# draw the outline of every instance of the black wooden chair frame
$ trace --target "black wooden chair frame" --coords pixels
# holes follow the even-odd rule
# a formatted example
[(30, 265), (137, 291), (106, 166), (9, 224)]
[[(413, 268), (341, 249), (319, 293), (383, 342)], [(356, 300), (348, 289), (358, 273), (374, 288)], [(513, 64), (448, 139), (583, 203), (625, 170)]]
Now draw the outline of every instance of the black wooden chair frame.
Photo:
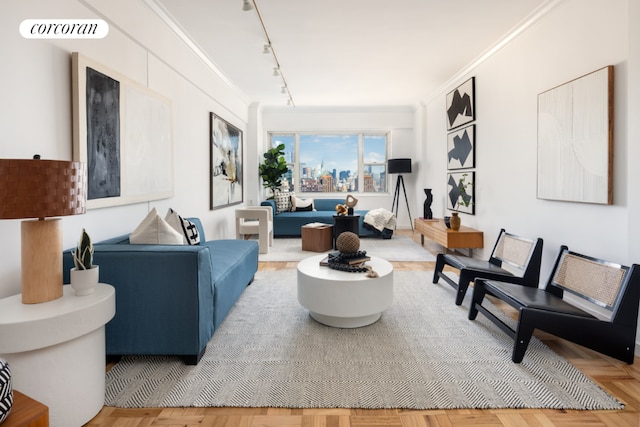
[[(458, 291), (455, 300), (455, 305), (461, 305), (470, 284), (478, 277), (509, 282), (525, 286), (535, 287), (539, 285), (542, 256), (543, 241), (540, 237), (534, 240), (508, 233), (502, 228), (491, 253), (489, 260), (481, 260), (458, 255), (443, 253), (437, 255), (433, 279), (434, 285), (441, 278)], [(513, 239), (529, 243), (531, 248), (526, 257), (521, 263), (512, 262), (508, 259), (499, 255), (502, 239)], [(459, 278), (457, 282), (446, 275), (443, 271), (446, 264), (459, 270)], [(521, 277), (503, 268), (503, 263), (514, 267), (522, 272)]]
[[(545, 289), (519, 287), (512, 284), (484, 279), (477, 279), (474, 286), (473, 297), (469, 313), (469, 319), (474, 320), (479, 312), (484, 315), (514, 340), (512, 361), (518, 364), (522, 361), (534, 331), (538, 329), (628, 363), (633, 364), (640, 297), (640, 266), (634, 263), (632, 267), (623, 266), (569, 251), (566, 246), (562, 246)], [(618, 268), (621, 275), (615, 289), (611, 290), (612, 300), (605, 303), (556, 283), (556, 275), (564, 266), (565, 255), (610, 267), (613, 271)], [(488, 293), (505, 302), (520, 311), (515, 330), (481, 304)], [(568, 302), (563, 299), (564, 291), (596, 304), (611, 312), (611, 320), (603, 320)], [(601, 275), (597, 274), (585, 274), (580, 282), (590, 282), (588, 286), (599, 287), (598, 292), (606, 291)], [(580, 274), (576, 270), (570, 274)]]

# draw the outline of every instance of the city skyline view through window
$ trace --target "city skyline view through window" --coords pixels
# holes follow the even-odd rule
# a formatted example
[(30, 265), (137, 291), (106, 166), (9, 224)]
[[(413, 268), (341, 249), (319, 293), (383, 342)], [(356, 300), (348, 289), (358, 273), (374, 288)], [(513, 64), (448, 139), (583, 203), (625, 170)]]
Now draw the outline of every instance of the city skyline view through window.
[(284, 155), (290, 170), (285, 177), (285, 189), (302, 193), (327, 192), (387, 192), (386, 162), (387, 158), (387, 134), (356, 134), (271, 134), (271, 146), (285, 144)]

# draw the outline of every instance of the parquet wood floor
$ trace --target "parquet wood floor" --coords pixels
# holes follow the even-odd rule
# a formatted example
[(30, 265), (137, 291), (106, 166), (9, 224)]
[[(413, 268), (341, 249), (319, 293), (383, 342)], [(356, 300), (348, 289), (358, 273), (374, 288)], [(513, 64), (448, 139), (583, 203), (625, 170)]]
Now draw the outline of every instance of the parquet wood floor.
[[(98, 415), (85, 426), (95, 427), (299, 427), (461, 427), (465, 426), (484, 427), (547, 427), (552, 426), (575, 427), (640, 427), (640, 358), (636, 357), (634, 365), (629, 365), (547, 334), (536, 333), (539, 338), (605, 389), (625, 403), (625, 409), (618, 411), (509, 410), (431, 410), (425, 411), (405, 410), (317, 409), (237, 408), (211, 408), (125, 409), (104, 407)], [(395, 270), (433, 270), (433, 262), (393, 262)], [(258, 265), (261, 270), (295, 269), (297, 262), (271, 262)], [(434, 252), (441, 249), (426, 242), (425, 249)], [(411, 230), (398, 230), (399, 234), (412, 235)], [(419, 243), (419, 235), (413, 235), (413, 239)], [(501, 306), (506, 312), (512, 309), (507, 306)]]

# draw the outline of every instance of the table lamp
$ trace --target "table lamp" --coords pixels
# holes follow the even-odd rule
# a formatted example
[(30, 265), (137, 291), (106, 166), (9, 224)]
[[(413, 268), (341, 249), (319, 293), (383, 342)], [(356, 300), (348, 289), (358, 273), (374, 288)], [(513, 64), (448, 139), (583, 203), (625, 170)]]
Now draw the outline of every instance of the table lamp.
[(37, 154), (33, 159), (0, 159), (0, 219), (27, 219), (21, 222), (21, 277), (22, 303), (27, 304), (41, 303), (57, 299), (63, 295), (62, 270), (62, 228), (60, 219), (55, 217), (86, 213), (87, 175), (85, 163), (67, 161), (41, 160)]

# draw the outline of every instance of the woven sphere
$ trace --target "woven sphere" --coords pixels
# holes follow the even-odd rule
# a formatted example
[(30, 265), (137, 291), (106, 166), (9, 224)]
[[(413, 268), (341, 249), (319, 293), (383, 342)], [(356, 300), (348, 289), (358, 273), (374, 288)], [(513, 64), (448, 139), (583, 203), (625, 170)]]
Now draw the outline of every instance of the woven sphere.
[(359, 236), (352, 232), (342, 232), (338, 237), (336, 241), (336, 247), (340, 253), (350, 254), (358, 251), (360, 247), (360, 241)]

